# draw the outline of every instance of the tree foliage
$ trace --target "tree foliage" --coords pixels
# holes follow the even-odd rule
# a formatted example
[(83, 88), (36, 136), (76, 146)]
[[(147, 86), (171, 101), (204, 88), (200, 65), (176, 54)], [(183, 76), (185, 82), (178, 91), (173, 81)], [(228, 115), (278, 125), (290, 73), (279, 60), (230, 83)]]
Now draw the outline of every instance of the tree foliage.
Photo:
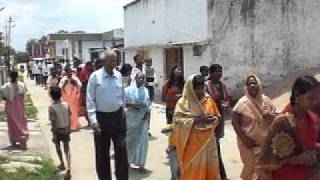
[(37, 40), (33, 38), (33, 39), (28, 40), (26, 46), (26, 52), (29, 53), (30, 56), (32, 54), (31, 50), (32, 52), (32, 48), (31, 44), (37, 42)]
[(28, 52), (17, 52), (15, 55), (15, 62), (18, 63), (26, 63), (29, 57), (29, 56)]
[(56, 33), (68, 33), (68, 31), (64, 30), (60, 30)]
[(15, 53), (15, 49), (11, 48), (13, 47), (8, 46), (4, 46), (0, 48), (0, 56), (7, 56), (8, 54), (9, 53), (11, 54), (9, 55), (14, 55)]

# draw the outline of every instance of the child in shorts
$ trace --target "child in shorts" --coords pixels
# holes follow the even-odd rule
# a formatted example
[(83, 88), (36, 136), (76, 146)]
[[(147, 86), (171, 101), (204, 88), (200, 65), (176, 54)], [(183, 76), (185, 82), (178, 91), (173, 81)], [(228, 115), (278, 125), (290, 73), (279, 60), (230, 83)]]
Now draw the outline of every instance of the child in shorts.
[[(70, 120), (71, 112), (69, 107), (66, 102), (61, 102), (60, 97), (61, 99), (61, 89), (57, 86), (51, 86), (49, 90), (51, 98), (52, 98), (53, 102), (48, 108), (49, 112), (49, 120), (51, 121), (52, 127), (51, 131), (53, 136), (52, 141), (55, 145), (57, 154), (59, 158), (61, 164), (57, 167), (61, 170), (66, 170), (66, 174), (65, 179), (70, 179), (71, 175), (70, 174), (70, 167), (71, 163), (70, 156), (70, 147), (69, 149), (70, 134), (71, 130), (70, 129)], [(62, 153), (60, 145), (61, 141), (63, 143), (63, 147), (66, 158), (67, 164), (67, 169), (65, 167), (64, 161), (63, 160)]]

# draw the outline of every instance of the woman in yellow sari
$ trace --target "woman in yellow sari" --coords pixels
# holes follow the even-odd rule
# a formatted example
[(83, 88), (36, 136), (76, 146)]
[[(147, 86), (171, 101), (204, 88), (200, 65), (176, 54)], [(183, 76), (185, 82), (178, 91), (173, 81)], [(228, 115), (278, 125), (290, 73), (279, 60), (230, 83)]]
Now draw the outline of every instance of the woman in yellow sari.
[(174, 142), (176, 146), (180, 169), (180, 180), (220, 180), (219, 171), (219, 166), (216, 141), (215, 130), (219, 120), (220, 114), (216, 105), (210, 96), (205, 91), (205, 81), (203, 77), (199, 75), (192, 75), (186, 83), (181, 97), (176, 106), (174, 117)]

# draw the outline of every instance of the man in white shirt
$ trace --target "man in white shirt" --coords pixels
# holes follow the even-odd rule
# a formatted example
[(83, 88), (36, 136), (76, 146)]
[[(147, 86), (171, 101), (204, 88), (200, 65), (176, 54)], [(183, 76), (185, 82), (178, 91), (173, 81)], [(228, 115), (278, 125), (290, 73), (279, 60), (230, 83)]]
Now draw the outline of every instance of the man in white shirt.
[(121, 180), (128, 180), (128, 161), (126, 147), (126, 120), (124, 112), (124, 89), (121, 74), (115, 69), (116, 65), (116, 54), (112, 49), (107, 49), (102, 54), (101, 58), (104, 66), (92, 73), (88, 82), (86, 96), (87, 109), (92, 126), (94, 130), (94, 136), (96, 160), (96, 171), (100, 180), (111, 180), (112, 178), (111, 174), (110, 157), (109, 153), (110, 149), (110, 140), (113, 140), (115, 155), (115, 169), (116, 179)]
[(40, 61), (35, 61), (35, 64), (34, 62), (32, 70), (35, 77), (36, 85), (40, 85), (40, 81), (41, 69), (40, 70), (41, 66), (39, 62)]
[(134, 56), (134, 61), (136, 65), (137, 66), (133, 68), (131, 74), (131, 79), (132, 79), (131, 83), (135, 83), (135, 81), (132, 81), (137, 77), (135, 76), (139, 73), (142, 73), (144, 60), (143, 61), (143, 57), (140, 55), (138, 54)]

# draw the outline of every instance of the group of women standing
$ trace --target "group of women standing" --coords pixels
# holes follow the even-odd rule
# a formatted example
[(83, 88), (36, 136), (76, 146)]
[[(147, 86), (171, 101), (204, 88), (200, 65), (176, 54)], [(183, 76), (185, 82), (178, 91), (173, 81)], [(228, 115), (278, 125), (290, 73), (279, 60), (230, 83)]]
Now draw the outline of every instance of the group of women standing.
[(248, 180), (254, 179), (261, 180), (304, 180), (315, 179), (313, 171), (319, 152), (319, 116), (312, 111), (319, 102), (319, 94), (317, 94), (319, 83), (313, 76), (306, 76), (298, 77), (294, 83), (293, 86), (289, 104), (278, 114), (270, 99), (262, 94), (262, 86), (260, 80), (254, 75), (250, 75), (246, 81), (246, 93), (238, 102), (234, 108), (233, 118), (232, 119), (233, 125), (237, 134), (238, 145), (242, 161), (244, 165), (241, 175), (241, 179)]
[[(320, 102), (319, 89), (319, 83), (313, 76), (304, 76), (297, 78), (293, 85), (290, 102), (283, 111), (278, 112), (270, 99), (263, 94), (261, 81), (256, 75), (252, 74), (245, 79), (245, 94), (236, 104), (233, 109), (232, 124), (237, 135), (237, 140), (241, 159), (244, 165), (240, 177), (244, 180), (313, 180), (318, 178), (315, 169), (315, 165), (320, 152), (319, 135), (319, 106)], [(199, 75), (193, 75), (186, 82), (183, 89), (179, 89), (177, 80), (179, 76), (176, 72), (178, 68), (172, 70), (173, 76), (173, 81), (170, 85), (174, 87), (170, 95), (166, 84), (171, 83), (169, 79), (164, 85), (162, 98), (167, 102), (166, 112), (169, 124), (173, 116), (172, 132), (169, 142), (169, 147), (174, 147), (177, 154), (177, 172), (172, 171), (172, 179), (191, 180), (205, 180), (228, 179), (221, 174), (221, 162), (219, 162), (219, 140), (221, 133), (217, 130), (223, 121), (223, 107), (227, 101), (218, 101), (226, 99), (227, 93), (222, 93), (226, 85), (217, 83), (213, 86), (214, 80), (211, 75), (209, 82)], [(172, 99), (182, 91), (181, 98)], [(174, 113), (167, 113), (172, 111), (174, 106)]]

